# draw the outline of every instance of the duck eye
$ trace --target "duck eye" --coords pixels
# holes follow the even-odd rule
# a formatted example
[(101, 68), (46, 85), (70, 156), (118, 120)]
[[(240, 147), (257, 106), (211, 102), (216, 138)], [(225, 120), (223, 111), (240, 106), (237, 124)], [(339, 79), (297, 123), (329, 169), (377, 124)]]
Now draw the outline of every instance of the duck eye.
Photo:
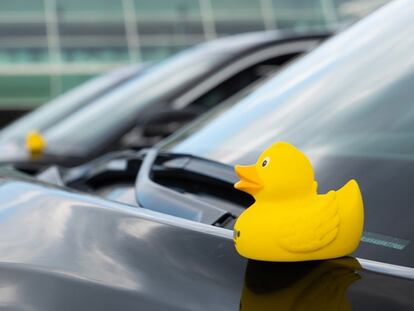
[(270, 162), (270, 158), (268, 157), (266, 157), (263, 161), (261, 165), (262, 167), (266, 167), (269, 163)]

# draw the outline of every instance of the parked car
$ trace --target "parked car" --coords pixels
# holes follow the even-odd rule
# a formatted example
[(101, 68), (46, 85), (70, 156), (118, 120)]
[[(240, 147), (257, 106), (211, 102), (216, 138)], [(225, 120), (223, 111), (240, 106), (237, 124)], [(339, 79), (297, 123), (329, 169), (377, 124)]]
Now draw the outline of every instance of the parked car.
[(267, 263), (247, 260), (236, 254), (230, 230), (207, 225), (158, 213), (142, 208), (138, 208), (40, 183), (26, 177), (21, 177), (3, 168), (0, 172), (3, 179), (0, 185), (0, 298), (2, 310), (100, 310), (185, 310), (192, 311), (217, 310), (222, 311), (287, 309), (292, 306), (306, 306), (304, 310), (335, 310), (341, 307), (357, 310), (412, 310), (414, 306), (413, 292), (414, 284), (412, 269), (367, 260), (347, 258), (337, 260), (294, 263)]
[[(62, 119), (61, 105), (51, 104), (28, 115), (0, 132), (0, 161), (4, 163), (14, 163), (18, 168), (34, 172), (44, 165), (55, 163), (67, 166), (78, 165), (94, 158), (107, 151), (133, 147), (137, 148), (150, 145), (177, 129), (182, 125), (257, 81), (276, 71), (284, 64), (296, 56), (316, 46), (328, 34), (315, 34), (303, 35), (273, 31), (239, 35), (208, 42), (187, 50), (162, 62), (153, 65), (146, 69), (144, 73), (130, 79), (81, 106), (77, 105)], [(27, 133), (31, 130), (38, 130), (46, 142), (46, 147), (41, 156), (32, 157), (30, 152), (24, 148)], [(72, 106), (64, 104), (65, 109), (72, 109)], [(54, 117), (57, 110), (58, 118)]]
[[(414, 42), (411, 38), (414, 22), (411, 17), (414, 10), (414, 4), (408, 1), (396, 1), (327, 42), (314, 51), (288, 67), (240, 102), (219, 107), (149, 150), (108, 155), (91, 163), (68, 171), (61, 176), (62, 183), (112, 200), (210, 225), (231, 229), (237, 216), (252, 203), (251, 197), (234, 189), (233, 185), (238, 179), (233, 170), (234, 164), (252, 164), (266, 147), (277, 141), (287, 141), (297, 146), (307, 154), (313, 163), (321, 194), (340, 187), (354, 177), (359, 182), (365, 202), (365, 230), (361, 245), (354, 255), (367, 259), (399, 266), (411, 276), (414, 271), (414, 234), (409, 217), (412, 199), (411, 186), (414, 182), (414, 164), (411, 159), (414, 152), (414, 144), (411, 139), (414, 125), (411, 101), (414, 96), (414, 64), (411, 60)], [(374, 28), (381, 21), (381, 28)], [(393, 53), (388, 52), (393, 45)], [(393, 18), (398, 15), (398, 22)]]
[[(85, 185), (97, 190), (116, 185), (121, 192), (124, 177), (139, 171), (136, 185), (124, 184), (135, 189), (140, 207), (125, 204), (41, 182), (11, 170), (1, 169), (0, 198), (0, 299), (2, 307), (13, 310), (124, 310), (136, 308), (147, 310), (258, 310), (287, 309), (328, 310), (342, 309), (365, 310), (413, 310), (414, 303), (413, 233), (410, 220), (413, 174), (411, 130), (414, 66), (412, 59), (414, 22), (414, 4), (408, 0), (399, 0), (388, 5), (293, 64), (245, 99), (224, 111), (215, 111), (152, 150), (107, 156), (91, 168), (87, 165), (69, 170), (62, 177), (63, 182), (87, 179)], [(247, 202), (232, 186), (234, 177), (231, 164), (251, 162), (267, 145), (276, 140), (288, 140), (304, 150), (312, 159), (322, 192), (341, 185), (352, 176), (357, 178), (364, 194), (366, 213), (366, 233), (355, 258), (294, 263), (268, 263), (243, 259), (235, 252), (230, 222)]]

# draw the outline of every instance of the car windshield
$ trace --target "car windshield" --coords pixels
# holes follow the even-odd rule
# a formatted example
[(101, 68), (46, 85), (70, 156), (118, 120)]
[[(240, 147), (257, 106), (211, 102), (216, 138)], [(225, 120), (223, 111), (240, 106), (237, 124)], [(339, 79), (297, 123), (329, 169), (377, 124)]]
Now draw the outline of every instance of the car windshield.
[(193, 154), (232, 165), (253, 163), (266, 147), (277, 141), (287, 141), (297, 146), (309, 156), (314, 166), (321, 193), (341, 187), (351, 178), (357, 178), (363, 192), (366, 216), (364, 237), (356, 255), (367, 258), (414, 267), (414, 233), (412, 229), (414, 169), (414, 58), (414, 24), (413, 20), (414, 4), (410, 1), (398, 1), (390, 4), (331, 40), (287, 68), (251, 95), (234, 105), (214, 111), (159, 145), (161, 149), (172, 152)]
[(141, 65), (133, 65), (119, 68), (90, 80), (56, 98), (7, 126), (0, 133), (0, 140), (11, 140), (19, 142), (23, 141), (28, 132), (32, 130), (37, 130), (42, 132), (64, 119), (82, 107), (87, 105), (97, 98), (108, 93), (121, 84), (126, 80), (139, 75), (144, 71), (145, 66)]
[[(157, 64), (146, 70), (144, 74), (132, 79), (104, 97), (98, 99), (91, 104), (80, 109), (43, 133), (49, 145), (45, 151), (49, 154), (80, 155), (87, 154), (92, 150), (98, 149), (112, 136), (116, 137), (119, 133), (123, 132), (136, 122), (139, 111), (149, 104), (163, 102), (165, 98), (180, 88), (192, 83), (230, 58), (235, 47), (231, 42), (227, 44), (213, 43), (192, 48)], [(239, 46), (241, 43), (233, 42)]]

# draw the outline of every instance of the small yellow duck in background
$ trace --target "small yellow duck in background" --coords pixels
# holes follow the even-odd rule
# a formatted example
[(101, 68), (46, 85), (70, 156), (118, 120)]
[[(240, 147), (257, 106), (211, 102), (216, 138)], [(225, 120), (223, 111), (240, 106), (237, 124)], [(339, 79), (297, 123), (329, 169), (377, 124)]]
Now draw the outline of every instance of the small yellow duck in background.
[(234, 229), (234, 240), (237, 251), (244, 257), (257, 260), (268, 261), (279, 261), (283, 262), (317, 260), (341, 257), (351, 254), (358, 246), (362, 235), (364, 218), (362, 194), (356, 181), (352, 180), (340, 189), (323, 194), (318, 194), (312, 166), (307, 157), (295, 147), (285, 142), (280, 142), (274, 144), (261, 154), (256, 164), (249, 166), (242, 166), (236, 165), (235, 169), (241, 180), (235, 184), (235, 188), (251, 194), (255, 199), (255, 203), (243, 212), (236, 221)]
[(32, 130), (27, 133), (26, 137), (25, 144), (27, 151), (29, 151), (32, 156), (35, 157), (42, 154), (44, 150), (46, 147), (46, 142), (42, 135), (38, 131), (34, 130)]

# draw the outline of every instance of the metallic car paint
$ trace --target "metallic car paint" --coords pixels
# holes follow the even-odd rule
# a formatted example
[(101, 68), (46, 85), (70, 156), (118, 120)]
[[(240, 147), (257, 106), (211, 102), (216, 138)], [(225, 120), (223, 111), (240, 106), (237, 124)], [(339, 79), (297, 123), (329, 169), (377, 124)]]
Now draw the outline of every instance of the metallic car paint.
[[(145, 310), (238, 310), (244, 284), (246, 261), (236, 254), (231, 238), (225, 237), (224, 230), (200, 232), (209, 226), (170, 217), (158, 219), (143, 209), (139, 209), (94, 197), (10, 176), (2, 179), (0, 183), (0, 307), (9, 310), (120, 310), (138, 309)], [(387, 276), (366, 271), (358, 271), (362, 278), (351, 285), (348, 291), (349, 301), (353, 309), (365, 309), (382, 304), (390, 308), (405, 310), (412, 309), (414, 304), (411, 294), (414, 290), (414, 281)], [(0, 175), (5, 176), (7, 171), (2, 170)]]

